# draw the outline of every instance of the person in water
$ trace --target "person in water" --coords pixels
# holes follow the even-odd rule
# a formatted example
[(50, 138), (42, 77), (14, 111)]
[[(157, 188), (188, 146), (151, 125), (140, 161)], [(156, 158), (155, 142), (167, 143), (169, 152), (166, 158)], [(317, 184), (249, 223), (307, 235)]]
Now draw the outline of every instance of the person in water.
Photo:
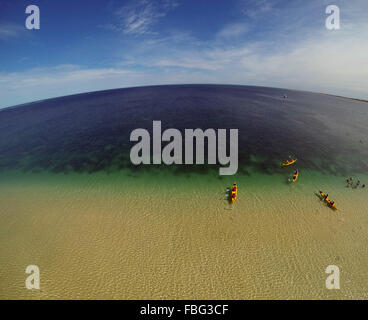
[(365, 188), (366, 185), (364, 184), (363, 183), (362, 188)]

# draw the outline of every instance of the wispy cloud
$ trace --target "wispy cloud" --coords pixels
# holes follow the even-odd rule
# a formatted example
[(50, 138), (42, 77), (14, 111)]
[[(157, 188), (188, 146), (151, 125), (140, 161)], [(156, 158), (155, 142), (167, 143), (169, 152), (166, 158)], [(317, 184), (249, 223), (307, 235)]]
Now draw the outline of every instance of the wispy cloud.
[(249, 1), (246, 1), (244, 5), (245, 7), (243, 10), (244, 15), (250, 18), (254, 19), (259, 17), (267, 13), (271, 12), (274, 8), (276, 4), (274, 0), (253, 0)]
[(0, 73), (0, 85), (7, 90), (12, 90), (20, 88), (37, 87), (41, 87), (53, 85), (71, 84), (75, 81), (94, 81), (100, 79), (106, 79), (117, 76), (122, 76), (132, 73), (129, 70), (112, 68), (90, 69), (83, 69), (78, 66), (69, 64), (59, 65), (50, 68), (35, 68), (22, 72), (4, 73)]
[(20, 34), (24, 29), (22, 26), (16, 24), (10, 23), (2, 24), (0, 24), (0, 40), (6, 40), (11, 38), (15, 38), (19, 36)]
[(191, 69), (208, 70), (217, 70), (221, 68), (221, 65), (218, 64), (218, 61), (213, 61), (205, 57), (199, 58), (198, 56), (197, 58), (193, 55), (190, 57), (182, 57), (178, 59), (173, 59), (167, 58), (161, 59), (155, 62), (154, 63), (155, 66), (162, 67), (175, 67)]
[(229, 39), (236, 38), (242, 36), (247, 33), (250, 29), (250, 25), (249, 25), (245, 23), (235, 23), (224, 26), (216, 35), (220, 38)]
[(129, 79), (133, 79), (139, 75), (139, 72), (118, 68), (84, 69), (78, 66), (68, 64), (66, 65), (59, 65), (49, 68), (35, 68), (22, 72), (0, 73), (0, 95), (1, 97), (0, 108), (30, 101), (84, 92), (129, 86)]
[(202, 73), (184, 70), (180, 70), (165, 72), (161, 72), (159, 77), (157, 70), (151, 70), (139, 71), (131, 69), (117, 68), (84, 69), (78, 66), (70, 65), (59, 65), (51, 68), (35, 68), (22, 72), (0, 73), (0, 109), (9, 106), (44, 99), (67, 95), (93, 91), (126, 87), (149, 85), (191, 83), (210, 82), (211, 78)]
[[(336, 32), (327, 31), (323, 26), (313, 33), (304, 33), (304, 37), (292, 37), (293, 41), (285, 42), (283, 37), (278, 36), (271, 40), (256, 40), (236, 43), (230, 46), (225, 46), (216, 40), (203, 45), (198, 48), (183, 47), (175, 49), (170, 44), (160, 45), (160, 55), (151, 55), (139, 60), (146, 66), (154, 66), (166, 69), (166, 74), (170, 72), (174, 73), (179, 69), (195, 72), (194, 78), (198, 78), (199, 73), (211, 82), (263, 85), (324, 92), (368, 99), (368, 68), (362, 68), (366, 63), (366, 55), (368, 51), (368, 44), (366, 40), (366, 34), (368, 34), (368, 23), (350, 24), (345, 23), (344, 28)], [(193, 78), (189, 75), (185, 82), (192, 82)], [(154, 52), (154, 48), (150, 48), (150, 52)], [(299, 31), (303, 34), (305, 28)], [(157, 75), (157, 80), (161, 76)]]
[(171, 67), (213, 71), (218, 70), (223, 70), (229, 67), (233, 63), (235, 63), (250, 53), (250, 46), (230, 49), (224, 49), (220, 47), (214, 47), (203, 49), (199, 51), (187, 50), (182, 50), (170, 53), (170, 56), (164, 58), (152, 59), (146, 62), (154, 66), (165, 67)]
[(160, 0), (156, 1), (142, 0), (134, 1), (129, 4), (119, 8), (115, 13), (117, 18), (117, 22), (108, 26), (117, 31), (121, 31), (125, 34), (140, 35), (150, 33), (154, 33), (152, 29), (153, 25), (157, 23), (159, 20), (167, 15), (169, 11), (175, 8), (180, 4), (175, 0)]

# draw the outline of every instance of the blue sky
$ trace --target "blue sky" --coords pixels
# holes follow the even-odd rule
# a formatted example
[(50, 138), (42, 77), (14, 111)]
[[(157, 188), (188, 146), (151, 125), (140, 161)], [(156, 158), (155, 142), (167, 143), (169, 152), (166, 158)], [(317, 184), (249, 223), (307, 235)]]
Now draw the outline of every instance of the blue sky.
[[(315, 91), (368, 99), (368, 1), (364, 0), (295, 0), (291, 1), (275, 0), (197, 0), (74, 1), (62, 0), (44, 1), (24, 1), (0, 0), (0, 108), (41, 99), (97, 90), (145, 85), (189, 83), (219, 83), (270, 86)], [(31, 4), (39, 5), (41, 15), (41, 30), (29, 30), (25, 28), (25, 8)], [(341, 30), (331, 30), (325, 29), (326, 7), (331, 4), (339, 5), (341, 15)]]

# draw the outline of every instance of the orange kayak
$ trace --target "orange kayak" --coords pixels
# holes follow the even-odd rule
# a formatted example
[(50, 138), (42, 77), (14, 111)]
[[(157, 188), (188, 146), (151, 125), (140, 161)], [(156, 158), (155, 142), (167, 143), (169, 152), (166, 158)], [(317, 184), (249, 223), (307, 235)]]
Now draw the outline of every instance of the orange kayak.
[(237, 198), (237, 194), (238, 190), (236, 183), (234, 181), (234, 183), (231, 190), (231, 200), (233, 204)]
[(321, 197), (327, 205), (329, 207), (334, 210), (338, 210), (338, 209), (334, 201), (330, 200), (327, 196), (326, 198), (326, 194), (321, 191), (319, 191)]
[(292, 182), (295, 182), (298, 178), (299, 174), (299, 170), (296, 170), (293, 175)]
[(283, 163), (282, 164), (283, 168), (284, 167), (294, 164), (297, 160), (298, 159), (291, 159), (289, 160), (288, 160)]

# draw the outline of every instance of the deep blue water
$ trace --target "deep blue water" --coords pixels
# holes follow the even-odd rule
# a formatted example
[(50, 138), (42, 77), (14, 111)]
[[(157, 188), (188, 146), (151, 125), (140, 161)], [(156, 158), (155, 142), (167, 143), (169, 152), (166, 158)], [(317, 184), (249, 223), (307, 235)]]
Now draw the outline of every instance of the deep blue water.
[[(130, 132), (136, 128), (146, 128), (151, 132), (153, 120), (161, 120), (163, 129), (170, 128), (184, 129), (189, 128), (239, 129), (239, 159), (242, 171), (246, 173), (246, 167), (252, 165), (253, 169), (271, 173), (278, 169), (280, 162), (290, 155), (298, 156), (300, 166), (339, 174), (368, 173), (368, 103), (345, 98), (313, 93), (260, 87), (208, 85), (175, 85), (132, 88), (95, 92), (46, 100), (0, 110), (0, 169), (49, 170), (54, 172), (79, 171), (92, 172), (130, 166), (128, 154), (132, 144), (129, 140)], [(198, 166), (180, 166), (177, 171), (206, 171), (208, 167)], [(150, 170), (141, 166), (138, 170)], [(256, 156), (258, 160), (254, 161), (252, 156)]]

